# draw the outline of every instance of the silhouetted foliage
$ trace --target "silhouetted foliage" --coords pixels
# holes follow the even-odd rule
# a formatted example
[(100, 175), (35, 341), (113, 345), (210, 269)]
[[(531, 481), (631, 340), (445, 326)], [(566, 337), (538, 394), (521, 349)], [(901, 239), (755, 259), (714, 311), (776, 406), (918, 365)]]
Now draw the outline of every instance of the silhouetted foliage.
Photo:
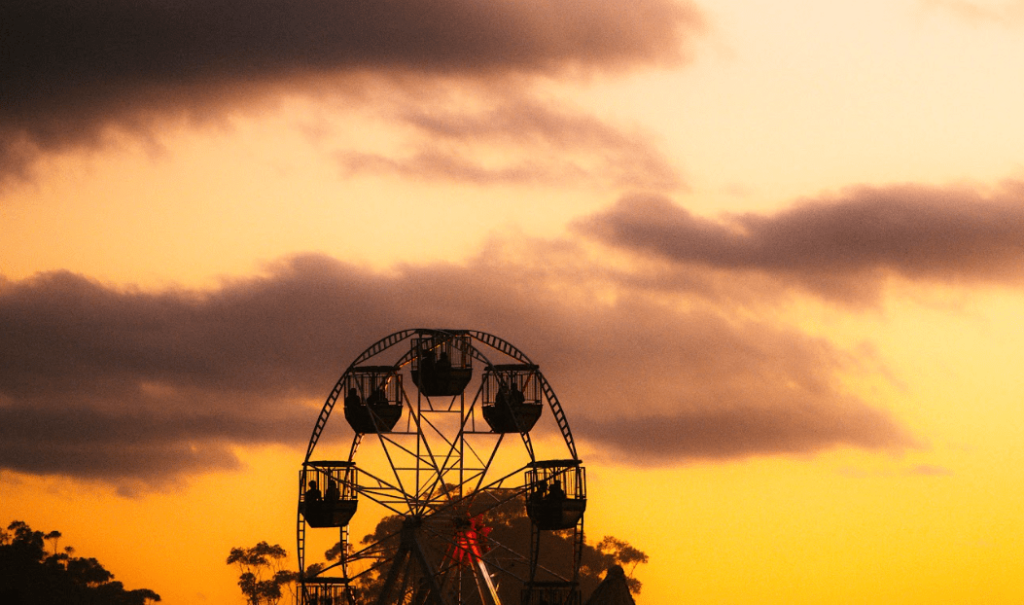
[[(105, 569), (95, 558), (79, 558), (73, 556), (74, 548), (68, 547), (58, 553), (60, 531), (46, 533), (33, 530), (23, 521), (14, 521), (7, 527), (8, 531), (0, 530), (0, 603), (14, 605), (144, 605), (148, 602), (161, 600), (159, 595), (149, 589), (125, 590), (121, 582), (113, 581), (113, 574)], [(51, 541), (52, 554), (47, 555), (43, 541)]]
[(280, 545), (271, 545), (263, 541), (250, 548), (232, 548), (226, 564), (236, 564), (240, 572), (238, 584), (250, 605), (275, 604), (283, 597), (281, 588), (294, 582), (297, 574), (284, 569), (284, 563), (287, 553)]
[[(477, 502), (467, 514), (474, 514), (485, 508), (485, 523), (492, 530), (487, 539), (492, 549), (489, 556), (501, 561), (501, 566), (525, 576), (529, 563), (513, 553), (528, 557), (530, 550), (530, 521), (526, 514), (524, 497), (518, 496), (508, 499), (512, 491), (496, 490), (491, 492), (497, 501), (506, 500), (501, 504), (490, 508), (486, 502)], [(579, 581), (582, 597), (585, 601), (600, 582), (605, 571), (616, 564), (628, 570), (627, 583), (631, 592), (638, 595), (642, 583), (631, 575), (637, 565), (648, 562), (648, 556), (625, 541), (607, 535), (597, 544), (585, 543), (583, 548)], [(364, 537), (359, 548), (374, 544), (380, 544), (382, 559), (393, 560), (399, 545), (399, 533), (403, 519), (396, 514), (381, 519), (374, 532)], [(573, 531), (543, 532), (542, 550), (550, 560), (567, 562), (573, 559)], [(353, 589), (358, 603), (374, 603), (383, 586), (389, 568), (386, 564), (354, 581)], [(521, 585), (508, 581), (499, 581), (499, 593), (503, 602), (519, 603)], [(331, 561), (339, 559), (341, 544), (337, 544), (325, 553), (326, 560)], [(446, 552), (448, 547), (438, 543), (433, 550), (442, 553)]]

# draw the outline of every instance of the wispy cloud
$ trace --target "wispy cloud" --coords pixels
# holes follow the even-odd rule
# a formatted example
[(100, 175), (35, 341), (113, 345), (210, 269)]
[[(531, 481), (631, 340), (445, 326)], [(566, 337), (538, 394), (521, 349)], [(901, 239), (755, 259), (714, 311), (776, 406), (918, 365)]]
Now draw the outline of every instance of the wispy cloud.
[(920, 464), (907, 471), (907, 474), (918, 476), (952, 476), (953, 472), (949, 469), (943, 466), (928, 464)]
[(554, 106), (515, 92), (484, 91), (485, 99), (474, 98), (476, 108), (462, 106), (448, 99), (428, 104), (422, 97), (415, 103), (399, 103), (388, 113), (387, 122), (405, 126), (409, 133), (405, 146), (417, 151), (401, 158), (355, 150), (335, 152), (335, 158), (346, 175), (365, 173), (386, 173), (408, 178), (453, 181), (480, 184), (544, 184), (558, 186), (585, 184), (592, 186), (654, 190), (673, 190), (681, 184), (679, 175), (646, 134), (627, 131), (579, 111)]

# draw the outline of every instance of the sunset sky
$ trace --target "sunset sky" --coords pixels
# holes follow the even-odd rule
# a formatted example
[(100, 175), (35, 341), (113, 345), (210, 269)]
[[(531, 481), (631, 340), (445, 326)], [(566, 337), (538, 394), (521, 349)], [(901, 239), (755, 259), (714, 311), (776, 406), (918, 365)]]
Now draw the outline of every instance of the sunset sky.
[[(151, 588), (169, 605), (244, 603), (227, 552), (265, 539), (295, 552), (296, 479), (319, 408), (348, 363), (375, 340), (403, 328), (471, 328), (502, 336), (535, 360), (559, 395), (588, 470), (587, 537), (614, 535), (649, 553), (639, 604), (1023, 603), (1024, 596), (1024, 2), (1018, 0), (694, 0), (6, 0), (0, 4), (0, 524), (23, 519), (36, 530), (60, 530), (79, 556), (96, 557), (128, 588)], [(377, 520), (357, 516), (353, 535), (364, 535)]]

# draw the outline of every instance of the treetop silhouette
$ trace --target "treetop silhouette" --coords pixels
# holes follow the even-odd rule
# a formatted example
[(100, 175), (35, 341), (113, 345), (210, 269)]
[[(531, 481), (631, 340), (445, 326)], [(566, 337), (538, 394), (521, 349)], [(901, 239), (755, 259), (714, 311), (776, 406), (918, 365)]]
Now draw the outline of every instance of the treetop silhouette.
[[(121, 582), (113, 580), (114, 574), (105, 569), (95, 558), (74, 557), (74, 548), (68, 546), (58, 552), (59, 540), (63, 535), (58, 531), (45, 532), (32, 530), (24, 521), (12, 521), (5, 530), (0, 530), (0, 603), (19, 605), (145, 605), (150, 602), (160, 602), (161, 596), (149, 589), (126, 590)], [(47, 554), (45, 541), (50, 541), (51, 553)]]

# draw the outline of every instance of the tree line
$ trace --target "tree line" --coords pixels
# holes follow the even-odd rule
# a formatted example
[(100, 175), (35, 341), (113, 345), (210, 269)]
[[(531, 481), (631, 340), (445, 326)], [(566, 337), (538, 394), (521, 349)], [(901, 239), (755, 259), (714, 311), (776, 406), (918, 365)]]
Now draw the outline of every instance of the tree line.
[(24, 521), (12, 521), (5, 530), (0, 529), (0, 603), (7, 605), (144, 605), (162, 600), (158, 594), (148, 589), (127, 590), (95, 558), (74, 557), (74, 547), (67, 546), (59, 550), (60, 531), (35, 531)]

